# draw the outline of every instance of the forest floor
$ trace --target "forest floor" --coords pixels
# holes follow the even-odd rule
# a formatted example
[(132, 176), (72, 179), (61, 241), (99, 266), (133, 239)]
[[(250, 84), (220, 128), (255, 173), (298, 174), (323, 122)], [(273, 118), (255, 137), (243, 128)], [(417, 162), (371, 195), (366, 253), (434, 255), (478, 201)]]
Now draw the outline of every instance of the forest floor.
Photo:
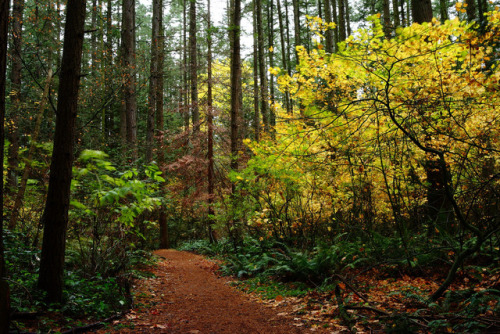
[(267, 334), (280, 333), (343, 333), (342, 328), (328, 329), (313, 325), (293, 314), (293, 305), (282, 300), (267, 303), (254, 296), (242, 292), (232, 286), (229, 278), (217, 276), (218, 263), (195, 254), (173, 250), (159, 250), (154, 253), (162, 258), (156, 266), (149, 268), (156, 277), (138, 280), (134, 288), (135, 300), (135, 308), (123, 318), (115, 321), (109, 327), (96, 331), (100, 334), (109, 333), (185, 333), (190, 334), (229, 333), (250, 334), (263, 333)]

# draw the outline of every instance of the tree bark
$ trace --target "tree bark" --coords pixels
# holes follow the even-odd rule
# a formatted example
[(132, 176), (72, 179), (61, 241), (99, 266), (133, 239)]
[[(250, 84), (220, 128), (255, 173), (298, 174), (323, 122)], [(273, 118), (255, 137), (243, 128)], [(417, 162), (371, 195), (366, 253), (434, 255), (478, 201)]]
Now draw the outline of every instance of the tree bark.
[[(325, 48), (326, 52), (331, 53), (333, 53), (333, 47), (334, 43), (333, 36), (333, 31), (329, 28), (325, 33)], [(324, 3), (325, 20), (328, 22), (332, 22), (331, 5), (330, 0), (324, 0), (325, 5)]]
[(476, 4), (475, 0), (466, 0), (465, 3), (467, 4), (466, 9), (467, 19), (469, 22), (473, 21), (477, 19), (476, 6)]
[(432, 11), (432, 5), (430, 0), (411, 0), (411, 4), (412, 12), (413, 22), (418, 23), (428, 22), (432, 21), (433, 14)]
[(345, 40), (347, 36), (346, 35), (346, 30), (345, 11), (345, 5), (344, 0), (337, 0), (339, 4), (338, 20), (339, 40), (338, 42), (341, 42)]
[(137, 154), (136, 148), (137, 140), (137, 111), (136, 88), (135, 71), (136, 73), (135, 48), (135, 0), (123, 0), (122, 5), (122, 53), (123, 67), (125, 71), (124, 78), (123, 93), (124, 97), (121, 121), (122, 142), (130, 149), (133, 157), (135, 158)]
[(211, 243), (216, 242), (215, 234), (213, 229), (214, 223), (213, 217), (215, 213), (214, 206), (213, 207), (215, 193), (214, 192), (214, 184), (215, 178), (214, 174), (213, 129), (213, 104), (212, 81), (212, 53), (211, 8), (210, 0), (207, 0), (207, 34), (208, 32), (207, 41), (207, 125), (208, 129), (207, 136), (207, 150), (208, 160), (207, 181), (208, 185), (207, 189), (208, 195), (208, 236)]
[(58, 94), (56, 125), (47, 198), (42, 219), (44, 230), (40, 268), (38, 282), (38, 287), (47, 292), (47, 302), (61, 302), (62, 298), (64, 258), (70, 196), (70, 188), (72, 173), (72, 167), (74, 155), (75, 131), (75, 123), (77, 115), (77, 107), (83, 40), (84, 36), (85, 8), (86, 2), (79, 0), (68, 0), (64, 38), (64, 46)]
[[(9, 0), (0, 0), (0, 156), (3, 163), (4, 155), (4, 137), (5, 133), (4, 129), (5, 111), (6, 68), (7, 58), (8, 21), (9, 13)], [(4, 254), (3, 233), (3, 219), (0, 222), (0, 334), (5, 334), (9, 332), (10, 298), (10, 293), (8, 284), (5, 279), (6, 274), (6, 270)], [(4, 189), (3, 185), (4, 175), (4, 167), (2, 162), (0, 169), (0, 218), (3, 218), (4, 213)]]
[(152, 7), (153, 7), (152, 22), (152, 35), (151, 50), (150, 73), (150, 80), (148, 102), (147, 127), (146, 132), (146, 162), (151, 162), (153, 158), (153, 142), (155, 127), (155, 118), (157, 105), (158, 89), (158, 82), (159, 78), (158, 71), (159, 63), (158, 65), (159, 57), (159, 40), (161, 1), (159, 0), (153, 0)]
[[(163, 166), (165, 162), (164, 147), (164, 137), (163, 133), (164, 129), (164, 98), (163, 94), (164, 86), (164, 65), (165, 41), (163, 19), (163, 0), (158, 0), (159, 4), (159, 16), (158, 53), (157, 73), (158, 77), (156, 95), (155, 102), (156, 100), (156, 119), (157, 143), (157, 158), (159, 166)], [(164, 205), (160, 209), (158, 220), (160, 231), (160, 248), (170, 248), (168, 224), (167, 223), (167, 216)]]
[(253, 0), (253, 78), (254, 110), (254, 117), (253, 121), (254, 129), (254, 138), (257, 143), (260, 139), (260, 133), (259, 100), (259, 84), (258, 53), (258, 38), (256, 12), (256, 0)]
[(268, 99), (268, 84), (267, 79), (266, 66), (264, 54), (264, 36), (262, 20), (262, 0), (256, 0), (256, 11), (258, 43), (258, 62), (259, 66), (260, 86), (260, 94), (261, 112), (264, 126), (264, 130), (267, 134), (269, 132), (270, 122), (269, 116)]
[(198, 91), (197, 68), (198, 67), (197, 60), (197, 40), (196, 36), (197, 30), (197, 23), (196, 4), (196, 0), (190, 0), (190, 8), (189, 15), (190, 19), (189, 28), (189, 44), (190, 78), (191, 104), (193, 131), (198, 132), (200, 128), (200, 119), (198, 101)]
[(392, 0), (393, 13), (394, 23), (394, 27), (399, 27), (401, 24), (399, 9), (399, 4), (398, 0)]
[[(231, 73), (231, 109), (230, 113), (231, 123), (231, 129), (230, 133), (231, 143), (231, 160), (230, 169), (237, 172), (239, 164), (238, 153), (241, 146), (239, 132), (241, 107), (240, 103), (241, 91), (241, 55), (240, 38), (241, 6), (241, 0), (233, 0), (232, 13), (232, 21), (230, 27), (231, 59), (231, 65), (230, 69)], [(233, 183), (232, 188), (232, 192), (235, 193), (235, 187)]]
[(384, 29), (384, 33), (386, 38), (389, 39), (391, 36), (391, 28), (390, 9), (390, 4), (389, 0), (383, 0), (383, 11)]
[(12, 48), (11, 55), (12, 59), (11, 82), (11, 99), (12, 105), (8, 125), (8, 130), (7, 134), (9, 141), (8, 169), (7, 174), (7, 185), (6, 192), (13, 193), (17, 186), (19, 155), (18, 157), (19, 143), (18, 116), (21, 110), (21, 104), (22, 100), (21, 91), (21, 80), (22, 62), (21, 58), (22, 46), (22, 28), (24, 4), (24, 0), (16, 0), (13, 2), (12, 21)]
[[(269, 108), (269, 121), (271, 129), (271, 133), (274, 134), (274, 128), (276, 125), (276, 117), (274, 109), (275, 98), (274, 81), (274, 75), (270, 73), (269, 88), (270, 100), (271, 106)], [(267, 7), (267, 19), (269, 27), (268, 28), (268, 43), (269, 47), (274, 47), (274, 31), (273, 4), (273, 0), (270, 0)], [(269, 51), (269, 66), (274, 68), (274, 51)]]
[(296, 50), (296, 47), (302, 44), (300, 36), (300, 12), (299, 7), (298, 0), (292, 0), (293, 11), (294, 25), (295, 55), (296, 64), (300, 63), (299, 62), (298, 54)]

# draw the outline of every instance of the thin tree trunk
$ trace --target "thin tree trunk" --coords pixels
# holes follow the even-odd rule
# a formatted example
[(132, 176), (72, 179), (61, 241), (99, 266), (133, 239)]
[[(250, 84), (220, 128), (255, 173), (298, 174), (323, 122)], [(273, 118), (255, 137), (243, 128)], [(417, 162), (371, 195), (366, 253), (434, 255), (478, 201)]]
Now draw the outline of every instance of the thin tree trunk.
[(296, 47), (302, 44), (300, 36), (300, 14), (298, 0), (292, 0), (293, 11), (294, 15), (293, 14), (294, 22), (294, 29), (295, 49), (295, 56), (296, 64), (300, 63), (299, 62), (298, 54), (296, 50)]
[(339, 4), (338, 22), (339, 36), (339, 42), (341, 42), (345, 40), (347, 36), (346, 37), (346, 32), (345, 13), (345, 4), (343, 0), (338, 0)]
[(21, 110), (21, 104), (22, 100), (21, 91), (21, 80), (22, 62), (21, 58), (22, 48), (22, 28), (24, 4), (24, 0), (15, 0), (13, 4), (12, 19), (12, 48), (11, 93), (11, 97), (12, 105), (10, 115), (10, 122), (8, 122), (8, 130), (7, 135), (10, 143), (9, 148), (7, 179), (7, 185), (6, 192), (13, 193), (17, 186), (17, 182), (19, 158), (18, 154), (19, 148), (19, 131), (18, 116)]
[(135, 0), (123, 0), (122, 27), (122, 50), (123, 66), (125, 70), (124, 81), (124, 96), (122, 122), (122, 136), (125, 135), (125, 147), (129, 147), (134, 158), (137, 154), (137, 125), (136, 121), (137, 113), (136, 87), (135, 76), (136, 69), (135, 52)]
[[(106, 50), (104, 71), (105, 75), (106, 91), (106, 96), (110, 96), (114, 94), (112, 88), (112, 80), (113, 50), (113, 43), (112, 6), (112, 0), (107, 0), (106, 25)], [(114, 117), (111, 106), (107, 106), (103, 111), (103, 124), (104, 122), (103, 131), (103, 142), (105, 142), (113, 129), (114, 125)]]
[[(285, 43), (285, 31), (283, 21), (283, 15), (281, 5), (281, 0), (276, 0), (277, 2), (278, 19), (279, 23), (280, 37), (281, 48), (282, 66), (285, 72), (289, 73), (287, 58), (287, 46)], [(284, 100), (287, 114), (291, 114), (292, 112), (289, 93), (287, 89), (284, 94)]]
[(345, 2), (345, 12), (346, 30), (346, 37), (350, 36), (352, 34), (351, 27), (350, 13), (349, 0), (344, 0)]
[(184, 120), (185, 132), (189, 131), (190, 123), (190, 117), (188, 93), (189, 89), (188, 88), (189, 85), (188, 80), (188, 59), (187, 28), (187, 0), (183, 0), (183, 90), (182, 94), (184, 98)]
[[(4, 128), (5, 114), (5, 103), (6, 75), (7, 53), (8, 28), (9, 6), (9, 0), (0, 0), (0, 154), (1, 162), (4, 158), (4, 137), (5, 133)], [(5, 279), (6, 274), (6, 270), (4, 254), (3, 231), (3, 220), (0, 223), (0, 333), (4, 334), (9, 333), (10, 316), (10, 293), (9, 286)], [(0, 168), (0, 217), (4, 217), (4, 189), (3, 185), (4, 175), (4, 167), (2, 162)]]
[(44, 227), (44, 232), (38, 283), (40, 289), (47, 292), (47, 302), (61, 302), (62, 298), (64, 258), (70, 196), (70, 190), (75, 138), (75, 124), (77, 113), (77, 108), (82, 49), (84, 34), (85, 12), (85, 1), (75, 0), (68, 0), (67, 8), (63, 55), (59, 85), (55, 133), (47, 198), (42, 220)]
[[(164, 137), (163, 133), (164, 129), (164, 98), (163, 94), (164, 88), (164, 64), (165, 42), (163, 16), (163, 0), (159, 0), (159, 16), (158, 53), (157, 75), (158, 77), (156, 95), (155, 102), (156, 100), (156, 120), (157, 142), (157, 155), (158, 165), (162, 167), (165, 163), (164, 146)], [(160, 207), (158, 221), (159, 219), (160, 237), (160, 247), (165, 249), (170, 247), (169, 234), (166, 210), (164, 206)], [(162, 175), (164, 177), (163, 172)]]
[(258, 61), (259, 65), (260, 87), (260, 92), (261, 112), (263, 120), (264, 126), (264, 131), (268, 134), (270, 124), (268, 102), (268, 89), (267, 74), (264, 53), (264, 36), (262, 20), (262, 0), (256, 0), (256, 11), (258, 43)]
[(390, 4), (389, 0), (383, 0), (383, 11), (384, 29), (384, 33), (386, 38), (389, 39), (391, 36), (391, 28), (390, 9)]
[(398, 0), (392, 0), (393, 14), (394, 21), (394, 25), (395, 27), (399, 27), (401, 25), (399, 9), (399, 4)]
[[(232, 13), (232, 21), (229, 29), (230, 33), (231, 51), (231, 109), (230, 113), (231, 121), (231, 132), (230, 136), (231, 140), (231, 161), (230, 166), (232, 171), (237, 171), (239, 164), (238, 153), (241, 146), (240, 143), (240, 136), (239, 132), (241, 107), (240, 103), (241, 89), (241, 56), (240, 39), (241, 5), (241, 0), (233, 0)], [(232, 192), (235, 193), (235, 187), (233, 183), (232, 188)]]
[(9, 229), (13, 230), (16, 226), (17, 221), (20, 209), (23, 201), (28, 179), (30, 175), (31, 171), (31, 165), (35, 149), (38, 139), (43, 118), (43, 115), (48, 98), (50, 85), (52, 78), (52, 70), (50, 69), (47, 77), (41, 99), (39, 106), (38, 114), (36, 120), (35, 127), (31, 136), (31, 142), (30, 146), (25, 163), (25, 167), (24, 170), (12, 210), (11, 216), (9, 220)]
[(257, 0), (253, 0), (253, 76), (254, 110), (254, 120), (253, 118), (254, 126), (254, 136), (257, 143), (260, 139), (260, 128), (259, 105), (259, 94), (258, 57), (258, 37), (257, 26), (256, 11), (257, 13), (256, 4)]
[[(275, 99), (274, 80), (274, 76), (272, 73), (270, 76), (269, 88), (270, 100), (271, 105), (269, 109), (269, 120), (272, 134), (276, 123), (276, 117), (274, 109)], [(269, 47), (274, 47), (274, 31), (273, 4), (273, 0), (270, 0), (267, 7), (267, 19), (269, 27), (268, 28), (268, 43)], [(269, 51), (269, 66), (274, 69), (274, 51)]]
[[(325, 33), (325, 51), (329, 53), (333, 53), (333, 42), (334, 44), (333, 37), (333, 31), (329, 28)], [(332, 22), (331, 5), (330, 0), (324, 0), (325, 4), (324, 3), (325, 20), (328, 22)]]
[(337, 27), (334, 29), (333, 34), (333, 51), (336, 52), (337, 50), (337, 44), (339, 41), (339, 29), (338, 24), (337, 5), (337, 0), (331, 0), (332, 17), (332, 21), (337, 24)]
[(471, 22), (477, 19), (476, 8), (476, 1), (474, 0), (466, 0), (465, 3), (467, 4), (466, 9), (467, 19), (470, 23)]
[(160, 0), (153, 0), (152, 31), (151, 53), (150, 72), (150, 78), (147, 121), (146, 138), (146, 162), (151, 162), (153, 158), (153, 143), (155, 119), (157, 103), (156, 101), (158, 94), (158, 75), (159, 41), (160, 19), (160, 7), (161, 5)]
[(200, 128), (200, 119), (198, 101), (198, 97), (197, 62), (197, 40), (196, 36), (197, 30), (197, 23), (196, 4), (196, 0), (190, 0), (190, 11), (189, 18), (190, 16), (189, 31), (189, 48), (190, 76), (191, 105), (192, 115), (193, 131), (198, 132)]
[(213, 230), (214, 221), (213, 217), (215, 213), (213, 204), (214, 202), (214, 176), (213, 127), (213, 107), (212, 84), (212, 42), (211, 19), (211, 9), (210, 0), (207, 0), (207, 30), (208, 34), (207, 39), (207, 114), (207, 122), (208, 130), (207, 134), (208, 138), (207, 142), (208, 146), (207, 148), (208, 162), (207, 178), (208, 186), (208, 233), (209, 239), (212, 243), (216, 241), (215, 234)]

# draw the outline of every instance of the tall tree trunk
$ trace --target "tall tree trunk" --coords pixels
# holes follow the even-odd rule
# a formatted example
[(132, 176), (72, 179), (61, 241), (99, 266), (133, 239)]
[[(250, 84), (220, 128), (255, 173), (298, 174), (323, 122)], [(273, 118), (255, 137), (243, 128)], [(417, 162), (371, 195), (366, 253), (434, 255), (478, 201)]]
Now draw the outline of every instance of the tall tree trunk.
[(254, 117), (253, 121), (254, 129), (254, 136), (256, 141), (260, 141), (260, 128), (259, 105), (259, 86), (258, 53), (258, 37), (257, 26), (256, 11), (257, 13), (256, 4), (257, 0), (253, 0), (253, 71), (254, 107)]
[(184, 104), (183, 113), (184, 111), (184, 124), (186, 133), (189, 129), (190, 123), (190, 113), (188, 93), (189, 89), (188, 70), (188, 55), (187, 32), (187, 0), (183, 0), (183, 86), (182, 93)]
[(345, 13), (346, 31), (346, 37), (350, 36), (352, 34), (351, 27), (350, 13), (351, 13), (349, 5), (349, 0), (344, 0), (345, 2)]
[[(278, 19), (279, 23), (280, 37), (281, 48), (282, 66), (285, 72), (289, 73), (289, 65), (287, 61), (287, 50), (288, 46), (285, 42), (285, 29), (283, 21), (283, 14), (281, 6), (281, 0), (276, 0), (277, 2)], [(289, 91), (287, 89), (284, 94), (284, 101), (287, 113), (288, 114), (292, 113)], [(255, 69), (254, 72), (255, 74)]]
[[(331, 53), (333, 53), (333, 47), (334, 43), (333, 36), (333, 31), (329, 28), (325, 33), (325, 48), (326, 52)], [(325, 20), (328, 22), (332, 22), (331, 5), (330, 0), (324, 0), (325, 4), (324, 3), (325, 10), (324, 8), (325, 16)]]
[(345, 5), (344, 0), (337, 0), (339, 4), (338, 22), (339, 36), (339, 42), (341, 42), (345, 40), (347, 36), (346, 35), (346, 31), (345, 12)]
[(418, 23), (429, 22), (431, 21), (433, 16), (432, 9), (432, 5), (430, 0), (411, 0), (412, 14), (413, 22)]
[(296, 64), (300, 63), (299, 62), (298, 54), (296, 50), (296, 47), (302, 44), (300, 36), (300, 13), (298, 0), (292, 0), (293, 11), (294, 25), (294, 32), (295, 52), (295, 56)]
[(256, 0), (256, 11), (258, 43), (258, 61), (259, 65), (260, 87), (260, 92), (261, 112), (263, 120), (264, 126), (264, 131), (268, 134), (270, 124), (268, 102), (268, 89), (267, 74), (264, 53), (265, 46), (264, 45), (264, 36), (262, 18), (262, 0)]
[(122, 141), (125, 142), (125, 146), (132, 150), (132, 156), (136, 158), (137, 152), (137, 118), (136, 82), (135, 77), (136, 70), (135, 49), (135, 0), (123, 0), (122, 4), (123, 9), (122, 16), (122, 52), (123, 66), (125, 70), (123, 91), (124, 89), (124, 97), (121, 121), (122, 123)]
[[(230, 133), (231, 143), (231, 161), (230, 166), (232, 171), (238, 171), (239, 161), (238, 153), (241, 146), (239, 129), (240, 125), (240, 121), (241, 107), (240, 103), (241, 99), (241, 49), (240, 45), (241, 19), (241, 0), (233, 0), (232, 13), (232, 21), (229, 29), (230, 33), (231, 53), (231, 63), (230, 67), (231, 79), (231, 109), (230, 113), (231, 123), (231, 129)], [(233, 183), (232, 188), (232, 192), (235, 193), (235, 187)]]
[(337, 44), (339, 41), (339, 28), (338, 24), (337, 5), (337, 0), (331, 0), (332, 16), (332, 18), (333, 22), (337, 24), (337, 27), (334, 29), (333, 34), (333, 51), (336, 52), (337, 50)]
[[(162, 167), (165, 163), (164, 146), (164, 137), (163, 133), (164, 129), (164, 65), (165, 43), (163, 16), (163, 0), (158, 0), (159, 4), (158, 25), (159, 25), (158, 44), (157, 82), (156, 99), (155, 97), (156, 105), (156, 117), (157, 145), (157, 157), (158, 165)], [(159, 213), (160, 243), (160, 248), (170, 248), (169, 234), (166, 210), (164, 206), (162, 206)]]
[(97, 4), (97, 0), (92, 0), (92, 7), (91, 24), (92, 28), (91, 37), (91, 64), (92, 74), (95, 78), (95, 74), (97, 65), (97, 19), (98, 13)]
[(392, 0), (393, 13), (394, 23), (394, 27), (399, 27), (401, 24), (399, 9), (399, 4), (398, 0)]
[[(112, 78), (113, 74), (112, 70), (113, 60), (113, 36), (112, 13), (112, 0), (107, 0), (106, 19), (106, 42), (105, 47), (106, 47), (104, 71), (105, 75), (104, 82), (105, 82), (106, 96), (110, 97), (114, 94), (112, 86)], [(105, 142), (110, 135), (113, 130), (114, 126), (114, 116), (112, 113), (112, 109), (110, 104), (103, 109), (103, 142)]]
[(15, 0), (13, 4), (12, 19), (12, 50), (11, 55), (12, 59), (11, 82), (11, 99), (12, 105), (8, 125), (7, 135), (10, 143), (9, 147), (7, 179), (7, 185), (6, 192), (13, 193), (17, 186), (18, 167), (19, 159), (18, 153), (19, 147), (19, 116), (21, 109), (21, 103), (22, 99), (21, 92), (21, 80), (22, 62), (21, 58), (22, 46), (22, 28), (24, 4), (24, 0)]
[(470, 23), (471, 22), (477, 19), (476, 8), (476, 1), (474, 0), (466, 0), (465, 3), (467, 4), (466, 9), (467, 19)]
[(189, 28), (189, 45), (190, 79), (191, 105), (192, 115), (193, 131), (198, 132), (200, 128), (200, 118), (198, 102), (198, 91), (197, 68), (198, 67), (197, 60), (197, 40), (196, 36), (197, 32), (197, 23), (196, 4), (196, 0), (190, 0), (190, 8), (189, 15), (190, 19)]
[[(269, 120), (272, 133), (276, 123), (276, 118), (274, 105), (275, 103), (274, 76), (271, 73), (270, 78), (269, 87), (270, 101), (271, 105), (269, 109)], [(273, 14), (274, 10), (273, 5), (274, 4), (273, 0), (270, 0), (267, 7), (268, 34), (268, 44), (270, 48), (273, 47), (274, 49), (274, 21)], [(269, 66), (273, 68), (274, 66), (274, 51), (269, 51)]]
[(158, 76), (159, 40), (161, 1), (159, 0), (153, 0), (152, 7), (153, 7), (152, 24), (151, 62), (150, 63), (150, 78), (147, 121), (146, 138), (146, 162), (151, 162), (153, 158), (153, 144), (155, 119), (157, 103), (158, 91), (158, 82), (159, 78)]
[(42, 220), (44, 227), (44, 232), (38, 283), (39, 288), (47, 292), (47, 301), (52, 302), (61, 302), (62, 296), (66, 233), (68, 221), (68, 213), (70, 198), (70, 188), (72, 173), (72, 167), (74, 155), (75, 131), (75, 123), (77, 115), (77, 108), (82, 49), (84, 34), (85, 12), (85, 1), (77, 0), (68, 0), (67, 7), (63, 54), (58, 93), (56, 124), (47, 198)]
[(384, 33), (386, 38), (389, 39), (391, 36), (391, 28), (390, 9), (390, 4), (389, 0), (383, 0), (383, 11), (384, 29)]
[[(0, 0), (0, 156), (3, 163), (4, 156), (4, 140), (5, 130), (4, 132), (5, 108), (6, 70), (7, 56), (8, 25), (9, 11), (9, 0)], [(5, 278), (6, 274), (6, 270), (4, 254), (3, 231), (3, 218), (0, 222), (0, 333), (5, 334), (9, 333), (10, 297), (10, 292), (8, 284)], [(2, 163), (0, 169), (0, 217), (4, 217), (4, 168)]]
[(214, 222), (213, 215), (214, 217), (215, 212), (213, 204), (214, 202), (214, 168), (213, 121), (213, 105), (212, 82), (212, 52), (211, 9), (210, 0), (207, 0), (207, 7), (207, 52), (207, 125), (208, 129), (207, 136), (207, 145), (208, 165), (207, 176), (208, 190), (207, 188), (208, 196), (208, 233), (209, 239), (212, 243), (216, 241), (215, 234), (213, 230)]

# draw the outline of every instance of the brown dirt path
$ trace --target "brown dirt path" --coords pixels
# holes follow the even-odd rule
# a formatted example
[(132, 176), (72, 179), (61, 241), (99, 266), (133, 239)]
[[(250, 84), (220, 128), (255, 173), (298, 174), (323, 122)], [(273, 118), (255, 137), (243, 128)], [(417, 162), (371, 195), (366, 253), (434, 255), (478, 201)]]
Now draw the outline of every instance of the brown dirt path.
[[(200, 334), (222, 333), (239, 334), (251, 333), (276, 334), (311, 333), (310, 329), (294, 326), (294, 319), (287, 314), (286, 309), (272, 308), (266, 306), (253, 300), (247, 295), (230, 286), (226, 278), (217, 277), (214, 273), (217, 265), (197, 255), (191, 253), (172, 250), (159, 250), (154, 253), (163, 258), (153, 270), (157, 278), (138, 281), (141, 286), (135, 286), (136, 298), (136, 303), (150, 304), (146, 307), (140, 307), (121, 320), (113, 323), (113, 329), (103, 329), (97, 333), (177, 333)], [(321, 332), (316, 328), (315, 333)]]

